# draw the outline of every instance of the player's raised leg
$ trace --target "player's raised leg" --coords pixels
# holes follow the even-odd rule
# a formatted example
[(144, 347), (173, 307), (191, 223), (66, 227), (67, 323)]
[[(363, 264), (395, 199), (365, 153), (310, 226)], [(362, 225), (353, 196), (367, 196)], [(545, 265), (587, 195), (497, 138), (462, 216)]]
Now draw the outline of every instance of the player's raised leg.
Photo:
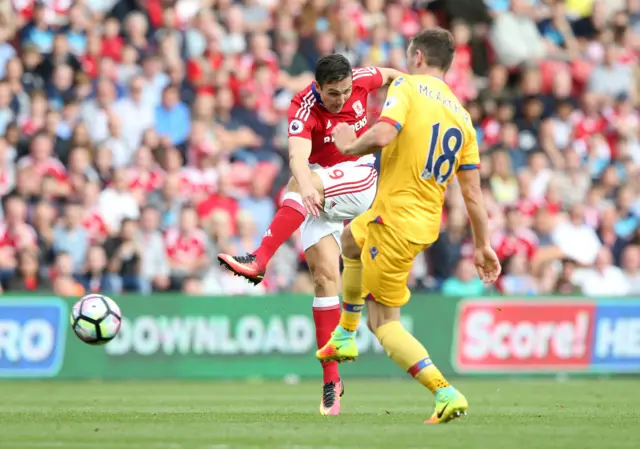
[[(318, 348), (322, 347), (329, 339), (332, 332), (338, 324), (340, 317), (340, 302), (338, 294), (339, 274), (339, 261), (340, 249), (333, 235), (329, 234), (320, 238), (318, 242), (307, 248), (305, 253), (310, 269), (314, 283), (313, 317), (316, 330), (316, 339)], [(323, 390), (320, 405), (320, 413), (324, 415), (338, 415), (341, 410), (340, 398), (344, 392), (344, 387), (340, 378), (337, 361), (325, 361), (321, 363), (323, 371)]]
[[(245, 278), (256, 285), (262, 281), (267, 265), (279, 247), (290, 238), (305, 220), (307, 213), (302, 201), (299, 185), (295, 179), (290, 178), (282, 205), (274, 217), (258, 248), (252, 253), (244, 255), (231, 255), (222, 253), (218, 255), (218, 259), (221, 264), (234, 273)], [(317, 190), (320, 196), (320, 201), (324, 202), (324, 190), (322, 181), (316, 172), (310, 172), (313, 185)]]

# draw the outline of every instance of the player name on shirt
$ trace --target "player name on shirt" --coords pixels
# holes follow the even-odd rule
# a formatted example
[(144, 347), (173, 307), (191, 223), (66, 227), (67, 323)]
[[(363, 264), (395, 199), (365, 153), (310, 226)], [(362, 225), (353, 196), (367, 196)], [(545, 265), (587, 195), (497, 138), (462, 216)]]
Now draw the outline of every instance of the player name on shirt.
[(470, 119), (469, 115), (465, 109), (457, 102), (445, 95), (443, 95), (441, 91), (436, 89), (430, 89), (428, 86), (418, 83), (417, 86), (419, 94), (424, 96), (432, 100), (436, 101), (440, 103), (457, 114), (461, 115), (465, 120), (465, 121), (469, 121)]

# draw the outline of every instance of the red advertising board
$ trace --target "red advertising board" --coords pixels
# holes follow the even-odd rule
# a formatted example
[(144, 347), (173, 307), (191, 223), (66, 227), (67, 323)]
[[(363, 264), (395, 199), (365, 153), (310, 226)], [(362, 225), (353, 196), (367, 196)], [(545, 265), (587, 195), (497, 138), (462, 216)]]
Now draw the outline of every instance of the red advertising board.
[(456, 370), (461, 373), (483, 372), (484, 373), (566, 371), (580, 371), (588, 369), (593, 332), (595, 311), (595, 304), (587, 301), (546, 300), (536, 301), (511, 299), (507, 301), (461, 301), (458, 308), (457, 324), (454, 328), (454, 344), (452, 348), (452, 362)]

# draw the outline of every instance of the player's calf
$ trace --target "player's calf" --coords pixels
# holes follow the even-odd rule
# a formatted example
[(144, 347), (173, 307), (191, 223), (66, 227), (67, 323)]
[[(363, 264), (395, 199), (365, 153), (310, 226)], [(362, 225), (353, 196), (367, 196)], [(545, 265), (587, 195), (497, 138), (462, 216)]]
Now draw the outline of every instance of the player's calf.
[[(314, 283), (315, 296), (313, 306), (313, 314), (316, 331), (317, 346), (321, 349), (329, 340), (332, 332), (338, 324), (340, 317), (340, 302), (338, 294), (339, 268), (339, 258), (340, 250), (333, 236), (329, 235), (322, 238), (319, 242), (307, 249), (306, 256)], [(323, 374), (325, 384), (331, 382), (337, 383), (339, 379), (338, 365), (334, 362), (322, 362)]]
[[(307, 211), (304, 205), (299, 186), (296, 180), (292, 176), (287, 186), (287, 192), (284, 197), (282, 207), (278, 210), (262, 240), (260, 245), (253, 253), (235, 256), (222, 253), (217, 256), (220, 264), (237, 275), (244, 277), (252, 283), (257, 284), (261, 282), (264, 276), (268, 263), (281, 245), (290, 238), (293, 234), (303, 223), (307, 215)], [(313, 185), (317, 190), (323, 203), (323, 190), (322, 181), (316, 173), (312, 173), (311, 180)]]
[(404, 328), (400, 322), (400, 307), (387, 307), (387, 306), (374, 301), (368, 302), (369, 324), (374, 330), (375, 335), (391, 359), (434, 394), (436, 402), (436, 409), (430, 419), (425, 423), (444, 423), (465, 415), (468, 405), (465, 397), (451, 386), (433, 362), (424, 346)]

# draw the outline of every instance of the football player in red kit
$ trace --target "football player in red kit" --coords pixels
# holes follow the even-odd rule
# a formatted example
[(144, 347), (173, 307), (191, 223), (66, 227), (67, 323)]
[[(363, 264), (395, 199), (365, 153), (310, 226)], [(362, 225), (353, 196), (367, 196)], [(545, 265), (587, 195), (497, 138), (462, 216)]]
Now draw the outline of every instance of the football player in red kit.
[[(347, 123), (360, 135), (367, 130), (367, 100), (368, 94), (403, 74), (393, 69), (371, 67), (354, 69), (343, 55), (330, 55), (320, 59), (316, 66), (315, 81), (294, 97), (288, 110), (289, 128), (289, 160), (292, 173), (282, 205), (275, 216), (258, 249), (251, 254), (240, 256), (218, 254), (219, 262), (230, 270), (256, 284), (262, 281), (268, 263), (278, 248), (301, 226), (302, 242), (314, 282), (313, 312), (318, 349), (327, 342), (340, 317), (339, 278), (340, 235), (345, 221), (354, 218), (368, 209), (375, 197), (377, 178), (374, 155), (359, 157), (344, 156), (335, 147), (331, 133), (338, 123)], [(323, 363), (324, 387), (319, 411), (324, 415), (340, 414), (340, 397), (344, 391), (336, 362)]]

